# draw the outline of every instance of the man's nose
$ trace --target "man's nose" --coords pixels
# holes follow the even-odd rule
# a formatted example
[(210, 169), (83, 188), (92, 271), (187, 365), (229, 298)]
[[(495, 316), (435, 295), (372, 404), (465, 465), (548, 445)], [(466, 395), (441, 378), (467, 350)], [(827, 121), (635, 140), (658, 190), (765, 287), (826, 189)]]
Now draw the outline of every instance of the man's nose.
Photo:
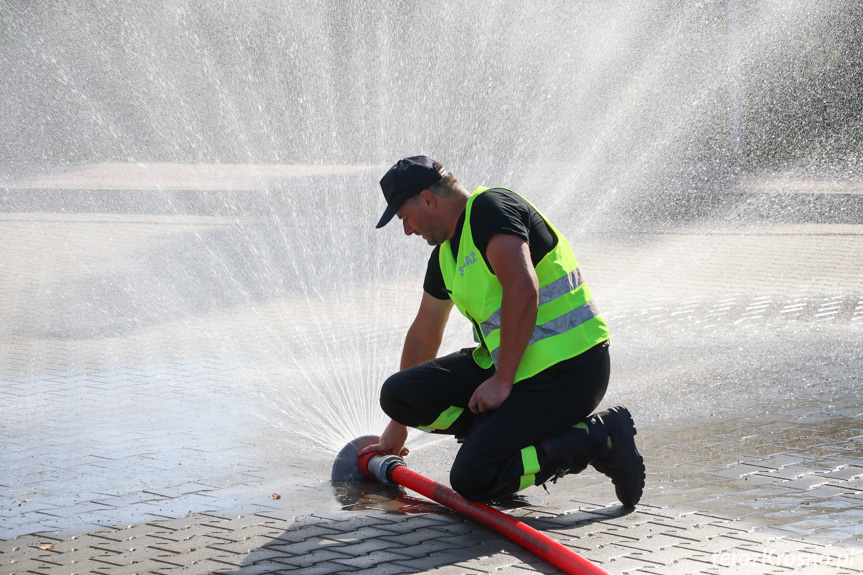
[(409, 236), (415, 233), (415, 231), (409, 224), (406, 220), (403, 220), (403, 223), (404, 233)]

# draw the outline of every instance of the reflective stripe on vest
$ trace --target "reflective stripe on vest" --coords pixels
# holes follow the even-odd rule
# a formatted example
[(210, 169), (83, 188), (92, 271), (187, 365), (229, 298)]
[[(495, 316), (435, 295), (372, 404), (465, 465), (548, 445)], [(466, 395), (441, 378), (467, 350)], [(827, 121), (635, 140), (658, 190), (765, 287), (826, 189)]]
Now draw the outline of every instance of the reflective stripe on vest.
[[(529, 346), (543, 340), (560, 334), (599, 316), (599, 311), (594, 301), (592, 300), (572, 310), (561, 316), (543, 324), (535, 326), (534, 331), (528, 344)], [(485, 333), (485, 327), (492, 327), (492, 330), (497, 330), (501, 328), (499, 324), (495, 327), (490, 326), (487, 321), (482, 324), (487, 341), (492, 332)], [(498, 362), (499, 346), (490, 351), (495, 365)]]
[[(599, 309), (592, 300), (556, 318), (536, 326), (528, 345), (531, 345), (548, 337), (552, 337), (599, 316)], [(584, 283), (580, 267), (573, 271), (539, 290), (539, 308), (569, 293)], [(499, 308), (485, 321), (480, 324), (484, 339), (488, 339), (501, 325), (501, 311)], [(499, 348), (495, 348), (491, 351), (494, 362), (497, 363)]]

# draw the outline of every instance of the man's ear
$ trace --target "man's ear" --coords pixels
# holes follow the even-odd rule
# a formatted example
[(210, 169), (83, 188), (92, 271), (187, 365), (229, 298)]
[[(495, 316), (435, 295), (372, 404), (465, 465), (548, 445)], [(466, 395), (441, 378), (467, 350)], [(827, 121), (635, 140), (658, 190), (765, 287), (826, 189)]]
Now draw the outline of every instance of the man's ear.
[(435, 208), (437, 198), (434, 193), (427, 189), (424, 189), (419, 195), (422, 202), (426, 204), (428, 208), (433, 209)]

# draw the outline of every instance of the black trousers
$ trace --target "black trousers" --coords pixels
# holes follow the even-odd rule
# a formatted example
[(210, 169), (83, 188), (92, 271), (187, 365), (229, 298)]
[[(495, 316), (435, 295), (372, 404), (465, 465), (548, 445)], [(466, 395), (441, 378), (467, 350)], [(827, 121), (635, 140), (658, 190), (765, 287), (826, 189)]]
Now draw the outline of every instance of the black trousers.
[[(482, 370), (471, 357), (472, 349), (468, 348), (399, 372), (387, 379), (381, 390), (381, 407), (392, 419), (410, 427), (430, 426), (447, 410), (452, 414), (458, 413), (458, 407), (463, 410), (448, 428), (432, 431), (465, 438), (452, 467), (450, 479), (453, 489), (468, 499), (483, 501), (507, 496), (519, 490), (525, 470), (521, 449), (531, 446), (538, 446), (539, 442), (562, 433), (586, 418), (596, 409), (606, 392), (610, 373), (608, 342), (603, 342), (576, 357), (557, 364), (531, 378), (516, 383), (506, 401), (496, 410), (479, 414), (472, 413), (468, 408), (468, 403), (475, 389), (494, 373), (494, 367)], [(550, 470), (545, 469), (536, 477), (548, 477)]]

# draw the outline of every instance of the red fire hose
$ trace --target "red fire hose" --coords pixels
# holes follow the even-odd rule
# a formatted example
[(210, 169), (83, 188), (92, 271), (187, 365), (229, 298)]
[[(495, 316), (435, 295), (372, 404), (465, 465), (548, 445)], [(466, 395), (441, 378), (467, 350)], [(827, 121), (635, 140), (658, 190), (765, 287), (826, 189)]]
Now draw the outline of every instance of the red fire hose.
[(587, 560), (538, 531), (485, 504), (468, 500), (446, 487), (406, 467), (401, 457), (379, 453), (372, 453), (360, 457), (358, 463), (359, 470), (367, 476), (385, 483), (393, 482), (419, 493), (483, 525), (491, 528), (523, 546), (568, 573), (574, 575), (610, 575), (606, 571)]

